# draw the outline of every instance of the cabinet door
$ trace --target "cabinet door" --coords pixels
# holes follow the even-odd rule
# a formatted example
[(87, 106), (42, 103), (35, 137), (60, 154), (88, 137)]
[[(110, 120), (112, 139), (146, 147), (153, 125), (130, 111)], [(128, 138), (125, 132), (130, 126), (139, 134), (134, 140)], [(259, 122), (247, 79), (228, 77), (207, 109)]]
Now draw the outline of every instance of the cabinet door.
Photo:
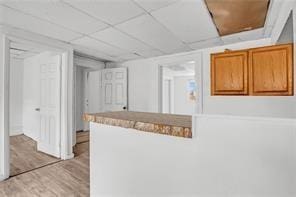
[(281, 96), (288, 95), (293, 95), (293, 75), (292, 47), (292, 43), (287, 45), (282, 45), (253, 49), (249, 51), (249, 60), (250, 70), (249, 68), (250, 76), (250, 95), (277, 95)]
[(211, 91), (212, 95), (244, 95), (248, 94), (248, 62), (247, 64), (248, 58), (247, 59), (248, 54), (247, 51), (238, 51), (236, 52), (231, 52), (216, 54), (212, 54), (211, 59)]

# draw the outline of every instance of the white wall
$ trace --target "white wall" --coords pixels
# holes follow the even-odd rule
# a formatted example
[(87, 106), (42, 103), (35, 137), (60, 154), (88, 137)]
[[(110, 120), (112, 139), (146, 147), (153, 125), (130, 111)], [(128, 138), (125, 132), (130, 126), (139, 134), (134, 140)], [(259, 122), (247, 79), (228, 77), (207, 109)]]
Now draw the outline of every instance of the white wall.
[(189, 95), (187, 87), (188, 83), (189, 80), (193, 80), (196, 78), (193, 76), (175, 76), (173, 79), (174, 87), (173, 85), (174, 91), (174, 113), (177, 114), (193, 115), (195, 112), (195, 102), (190, 100), (189, 99)]
[(282, 31), (278, 40), (277, 39), (277, 44), (280, 44), (293, 43), (293, 13), (291, 12), (287, 21), (285, 24), (285, 25)]
[(8, 66), (10, 62), (9, 53), (8, 54), (10, 43), (9, 45), (9, 41), (6, 36), (2, 33), (2, 29), (0, 25), (0, 181), (4, 180), (4, 179), (9, 177), (9, 167), (10, 163), (8, 157), (9, 159), (9, 127), (8, 129), (9, 123), (9, 105), (7, 105), (9, 102), (9, 89), (8, 91), (7, 86), (9, 83), (9, 70)]
[(172, 79), (163, 79), (162, 88), (162, 113), (172, 113), (173, 111), (173, 107), (172, 103), (174, 95), (173, 94), (173, 90)]
[(236, 117), (203, 116), (194, 118), (195, 124), (193, 139), (169, 136), (100, 124), (91, 123), (90, 142), (90, 188), (91, 196), (113, 196), (128, 197), (132, 196), (143, 197), (151, 196), (156, 197), (236, 197), (240, 196), (259, 197), (296, 197), (296, 191), (296, 131), (296, 125), (295, 120), (242, 118)]
[(23, 60), (19, 59), (11, 58), (10, 61), (10, 136), (19, 135), (19, 134), (23, 134), (23, 80), (24, 68), (24, 64)]
[[(155, 58), (139, 60), (125, 62), (121, 65), (128, 68), (128, 74), (129, 78), (128, 83), (129, 89), (128, 93), (129, 99), (129, 110), (136, 111), (158, 112), (160, 102), (159, 101), (159, 66), (164, 62), (177, 62), (181, 59), (197, 58), (201, 55), (202, 62), (203, 94), (203, 112), (207, 114), (224, 114), (231, 115), (254, 116), (279, 117), (285, 117), (287, 118), (296, 117), (296, 97), (294, 96), (283, 97), (277, 96), (272, 97), (272, 96), (265, 97), (261, 96), (210, 96), (210, 53), (223, 52), (226, 48), (235, 50), (240, 49), (244, 49), (269, 45), (271, 44), (270, 39), (261, 39), (217, 47), (185, 53)], [(198, 75), (199, 70), (197, 67), (196, 74)]]
[(84, 111), (84, 98), (85, 100), (84, 91), (84, 69), (81, 67), (77, 66), (76, 69), (76, 97), (75, 101), (76, 111), (76, 131), (79, 131), (84, 130), (84, 126), (82, 118)]

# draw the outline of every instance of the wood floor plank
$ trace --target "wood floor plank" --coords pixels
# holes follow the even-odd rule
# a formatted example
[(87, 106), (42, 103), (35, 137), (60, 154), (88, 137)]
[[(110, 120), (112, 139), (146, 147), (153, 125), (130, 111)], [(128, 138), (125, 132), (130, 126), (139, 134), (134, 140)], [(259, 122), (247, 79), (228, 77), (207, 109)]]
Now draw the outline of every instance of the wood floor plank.
[(37, 151), (37, 143), (32, 139), (24, 135), (20, 135), (16, 136), (11, 136), (10, 139), (10, 167), (11, 165), (10, 171), (10, 175), (13, 176), (44, 166), (59, 161), (59, 159), (43, 153)]
[(84, 142), (88, 142), (89, 140), (89, 131), (84, 131), (82, 132), (77, 132), (77, 139), (76, 143), (78, 144)]

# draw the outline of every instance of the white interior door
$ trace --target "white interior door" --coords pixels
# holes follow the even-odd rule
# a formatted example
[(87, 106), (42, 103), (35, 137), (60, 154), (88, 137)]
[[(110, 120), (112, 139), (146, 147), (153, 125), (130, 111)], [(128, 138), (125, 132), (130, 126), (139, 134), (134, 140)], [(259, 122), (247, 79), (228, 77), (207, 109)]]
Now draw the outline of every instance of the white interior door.
[(127, 69), (125, 68), (115, 68), (111, 69), (105, 69), (101, 71), (102, 73), (102, 103), (103, 111), (120, 111), (127, 110)]
[(102, 112), (101, 97), (102, 96), (101, 89), (102, 82), (101, 81), (101, 71), (92, 71), (88, 73), (88, 81), (87, 79), (88, 85), (88, 97), (87, 99), (88, 113), (95, 113)]
[[(84, 92), (86, 96), (85, 95), (84, 109), (84, 113), (97, 113), (102, 112), (102, 104), (101, 99), (102, 95), (101, 90), (102, 83), (101, 78), (101, 72), (100, 70), (98, 71), (92, 71), (86, 72), (84, 73), (84, 77), (86, 80), (84, 81), (85, 85), (85, 92)], [(89, 122), (84, 122), (84, 129), (85, 131), (89, 130)]]
[(37, 144), (37, 149), (43, 152), (56, 157), (60, 157), (60, 109), (60, 93), (60, 78), (61, 60), (60, 56), (55, 56), (49, 58), (48, 62), (40, 64), (40, 75), (41, 79), (40, 84), (41, 89), (40, 102), (40, 131), (39, 138)]

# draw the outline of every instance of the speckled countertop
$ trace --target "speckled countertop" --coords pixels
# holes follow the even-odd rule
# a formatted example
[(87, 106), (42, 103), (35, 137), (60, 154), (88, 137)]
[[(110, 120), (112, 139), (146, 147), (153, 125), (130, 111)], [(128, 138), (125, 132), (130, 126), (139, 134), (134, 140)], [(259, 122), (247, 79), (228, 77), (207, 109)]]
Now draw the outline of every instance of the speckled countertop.
[(85, 114), (83, 118), (86, 121), (96, 122), (101, 124), (105, 124), (115, 126), (127, 128), (133, 128), (137, 130), (156, 133), (160, 134), (176, 136), (179, 137), (192, 138), (192, 133), (191, 129), (192, 125), (192, 120), (191, 116), (183, 115), (178, 115), (155, 113), (123, 111), (118, 112), (109, 112), (90, 114)]

